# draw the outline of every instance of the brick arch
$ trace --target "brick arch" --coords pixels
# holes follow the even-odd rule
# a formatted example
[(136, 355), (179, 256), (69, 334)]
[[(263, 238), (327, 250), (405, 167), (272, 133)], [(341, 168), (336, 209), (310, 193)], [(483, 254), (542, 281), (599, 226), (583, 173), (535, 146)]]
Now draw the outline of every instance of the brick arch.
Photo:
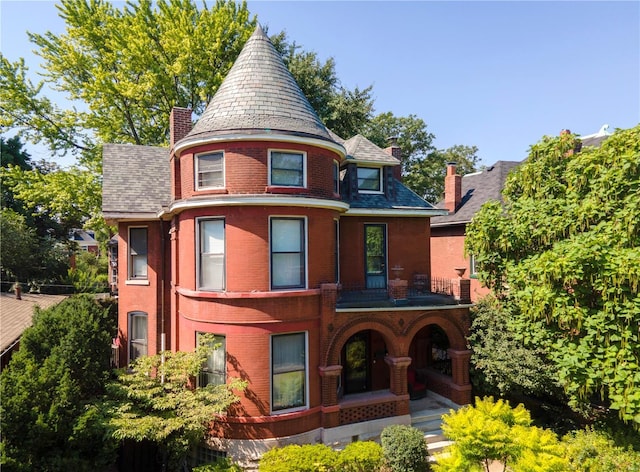
[(463, 350), (467, 349), (466, 338), (463, 328), (455, 321), (441, 314), (426, 314), (421, 316), (408, 325), (404, 334), (410, 342), (405, 345), (406, 352), (399, 354), (404, 356), (408, 355), (408, 349), (415, 336), (420, 330), (426, 326), (435, 324), (443, 330), (449, 339), (450, 347), (454, 349)]
[(330, 340), (325, 357), (325, 365), (336, 365), (340, 363), (340, 353), (343, 346), (350, 337), (358, 332), (366, 330), (373, 330), (378, 332), (382, 335), (390, 355), (394, 357), (398, 355), (398, 345), (400, 344), (393, 341), (397, 339), (397, 335), (392, 326), (392, 324), (385, 320), (372, 320), (364, 318), (360, 318), (347, 323), (340, 328)]

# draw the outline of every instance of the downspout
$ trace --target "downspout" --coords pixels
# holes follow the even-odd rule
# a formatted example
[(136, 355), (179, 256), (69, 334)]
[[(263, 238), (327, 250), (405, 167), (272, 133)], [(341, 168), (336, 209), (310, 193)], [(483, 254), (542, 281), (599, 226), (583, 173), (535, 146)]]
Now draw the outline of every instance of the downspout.
[(165, 356), (166, 344), (165, 321), (165, 261), (166, 241), (164, 233), (164, 222), (160, 219), (161, 249), (161, 274), (160, 278), (161, 298), (161, 347), (160, 345), (161, 353), (161, 364), (163, 368), (161, 370), (161, 384), (164, 384), (165, 378), (164, 372)]

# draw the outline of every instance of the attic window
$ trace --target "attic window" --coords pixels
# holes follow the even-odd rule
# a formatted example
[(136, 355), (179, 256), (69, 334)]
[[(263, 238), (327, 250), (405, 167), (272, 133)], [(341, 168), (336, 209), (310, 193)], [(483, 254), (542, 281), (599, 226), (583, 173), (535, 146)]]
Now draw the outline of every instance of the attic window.
[(362, 167), (358, 167), (357, 170), (358, 186), (358, 190), (363, 193), (382, 193), (382, 175), (381, 168)]

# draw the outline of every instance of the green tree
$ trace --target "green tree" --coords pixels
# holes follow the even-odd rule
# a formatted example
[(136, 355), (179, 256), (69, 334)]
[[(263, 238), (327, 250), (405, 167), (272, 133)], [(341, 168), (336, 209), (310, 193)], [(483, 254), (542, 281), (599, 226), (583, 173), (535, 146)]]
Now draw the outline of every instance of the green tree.
[(2, 276), (2, 280), (10, 280), (25, 281), (33, 264), (33, 255), (36, 253), (38, 245), (37, 238), (34, 230), (28, 227), (23, 216), (10, 209), (3, 209), (0, 212), (0, 233), (2, 240), (2, 244), (0, 244), (0, 268)]
[(115, 316), (109, 309), (101, 306), (91, 296), (76, 296), (46, 310), (36, 310), (32, 327), (25, 330), (21, 339), (21, 346), (0, 376), (0, 394), (2, 398), (0, 421), (2, 432), (2, 468), (9, 470), (90, 470), (101, 469), (115, 458), (116, 441), (109, 441), (106, 435), (108, 430), (101, 411), (92, 404), (104, 392), (103, 388), (110, 369), (110, 352), (111, 340), (116, 331)]
[(504, 192), (505, 206), (495, 203), (485, 205), (467, 228), (466, 249), (475, 256), (481, 280), (516, 307), (511, 324), (528, 344), (542, 347), (553, 362), (561, 383), (574, 407), (599, 400), (619, 413), (622, 419), (640, 427), (640, 347), (638, 327), (640, 323), (640, 197), (640, 126), (627, 130), (618, 130), (598, 148), (590, 147), (579, 151), (579, 139), (570, 133), (553, 138), (546, 137), (532, 148), (526, 161), (513, 172), (507, 180)]
[(562, 394), (555, 371), (551, 363), (547, 358), (545, 350), (538, 346), (526, 346), (522, 337), (515, 328), (510, 327), (511, 313), (505, 305), (493, 295), (487, 295), (474, 306), (471, 311), (472, 324), (468, 341), (472, 350), (472, 379), (475, 386), (484, 392), (502, 396), (513, 395), (531, 395), (542, 398), (556, 397), (561, 398)]
[(110, 410), (110, 426), (113, 430), (113, 437), (119, 440), (150, 441), (156, 444), (163, 453), (163, 464), (173, 470), (178, 468), (192, 448), (202, 442), (208, 433), (209, 427), (217, 415), (225, 413), (228, 407), (240, 399), (234, 392), (244, 390), (247, 382), (234, 378), (226, 384), (193, 388), (193, 380), (198, 378), (210, 349), (204, 341), (194, 352), (164, 352), (155, 356), (144, 356), (135, 360), (130, 369), (119, 371), (117, 381), (108, 384), (107, 406)]
[(568, 469), (564, 448), (554, 433), (531, 425), (531, 416), (521, 403), (513, 409), (507, 401), (501, 400), (494, 401), (492, 397), (481, 399), (476, 397), (475, 406), (468, 405), (443, 416), (443, 431), (446, 437), (455, 442), (445, 450), (446, 454), (438, 458), (434, 468), (435, 472), (489, 471), (493, 461), (502, 465), (504, 471), (511, 470), (515, 472), (536, 471), (540, 472), (563, 471)]

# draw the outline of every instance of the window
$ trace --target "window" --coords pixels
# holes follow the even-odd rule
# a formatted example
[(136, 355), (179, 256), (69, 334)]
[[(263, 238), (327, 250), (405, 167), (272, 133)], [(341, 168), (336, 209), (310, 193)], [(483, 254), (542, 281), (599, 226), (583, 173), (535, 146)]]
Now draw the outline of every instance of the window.
[(210, 385), (224, 385), (226, 382), (226, 341), (224, 336), (207, 334), (198, 332), (196, 335), (196, 342), (198, 346), (206, 343), (208, 349), (208, 353), (206, 362), (198, 379), (198, 386), (202, 387)]
[(224, 188), (224, 156), (223, 152), (216, 152), (196, 156), (196, 189), (220, 188)]
[(475, 255), (471, 255), (470, 258), (470, 277), (473, 278), (477, 277), (476, 266), (476, 259)]
[(291, 152), (271, 151), (270, 156), (270, 185), (279, 186), (305, 187), (305, 154), (298, 152)]
[(306, 283), (305, 226), (305, 220), (301, 218), (271, 218), (271, 289), (305, 288)]
[(131, 312), (129, 316), (129, 361), (131, 362), (140, 357), (147, 355), (147, 314), (142, 312)]
[(273, 335), (271, 339), (272, 343), (271, 349), (272, 367), (272, 398), (271, 407), (272, 411), (288, 410), (306, 406), (307, 402), (306, 353), (306, 333), (292, 333), (294, 334)]
[(381, 168), (357, 167), (358, 189), (359, 191), (368, 192), (382, 192)]
[(225, 290), (225, 231), (224, 220), (220, 219), (203, 219), (198, 221), (199, 229), (198, 235), (199, 239), (199, 288), (206, 290)]
[(340, 171), (339, 164), (337, 161), (333, 161), (333, 174), (334, 190), (333, 188), (334, 193), (339, 194), (340, 192), (339, 184), (340, 176)]
[(147, 279), (147, 248), (148, 244), (147, 239), (147, 228), (129, 228), (129, 279)]

